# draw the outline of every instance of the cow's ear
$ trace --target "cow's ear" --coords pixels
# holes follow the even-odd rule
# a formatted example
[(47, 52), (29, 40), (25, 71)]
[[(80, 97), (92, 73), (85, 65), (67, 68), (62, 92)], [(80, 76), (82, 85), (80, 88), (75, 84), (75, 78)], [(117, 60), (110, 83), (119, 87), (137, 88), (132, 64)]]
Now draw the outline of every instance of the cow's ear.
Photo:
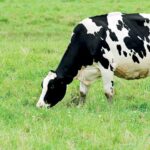
[(48, 75), (51, 75), (55, 73), (55, 71), (51, 70), (48, 72)]
[(50, 72), (55, 73), (56, 73), (54, 70), (50, 70)]
[(43, 80), (41, 83), (41, 87), (43, 88)]

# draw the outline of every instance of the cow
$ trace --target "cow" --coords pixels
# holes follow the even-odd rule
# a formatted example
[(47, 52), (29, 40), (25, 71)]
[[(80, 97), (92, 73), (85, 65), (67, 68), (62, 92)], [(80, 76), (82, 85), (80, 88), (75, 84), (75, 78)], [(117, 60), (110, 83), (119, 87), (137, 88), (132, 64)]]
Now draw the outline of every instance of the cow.
[(96, 79), (101, 77), (103, 82), (104, 92), (109, 102), (111, 102), (114, 94), (114, 75), (118, 77), (127, 79), (128, 80), (144, 78), (150, 75), (150, 14), (142, 14), (137, 13), (133, 14), (128, 14), (116, 12), (106, 14), (87, 18), (81, 21), (74, 29), (71, 38), (71, 40), (63, 57), (55, 71), (50, 71), (44, 79), (42, 83), (42, 92), (38, 102), (36, 106), (41, 107), (45, 106), (47, 107), (51, 107), (58, 103), (65, 96), (67, 85), (71, 83), (74, 78), (80, 80), (80, 91), (82, 99), (84, 100), (88, 91), (90, 84)]

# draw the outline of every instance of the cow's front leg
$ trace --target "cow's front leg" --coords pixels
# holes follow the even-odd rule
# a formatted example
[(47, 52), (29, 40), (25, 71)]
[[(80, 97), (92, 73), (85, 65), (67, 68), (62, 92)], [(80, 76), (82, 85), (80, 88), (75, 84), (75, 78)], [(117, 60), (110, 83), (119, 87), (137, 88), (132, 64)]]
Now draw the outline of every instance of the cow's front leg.
[(112, 102), (112, 100), (114, 93), (114, 82), (113, 78), (114, 76), (114, 72), (112, 66), (109, 65), (108, 69), (103, 67), (104, 66), (100, 64), (100, 69), (102, 77), (104, 90), (105, 95), (108, 101), (108, 102)]
[(68, 104), (68, 106), (75, 106), (73, 105), (79, 106), (83, 106), (83, 104), (84, 104), (86, 100), (86, 96), (88, 92), (89, 86), (89, 85), (84, 84), (81, 80), (80, 82), (80, 86), (78, 94), (80, 94), (78, 96), (76, 95), (72, 97), (71, 103)]
[(69, 105), (71, 104), (72, 106), (72, 104), (77, 106), (81, 106), (85, 103), (86, 99), (86, 96), (88, 92), (89, 87), (90, 86), (85, 84), (81, 81), (80, 80), (79, 94), (78, 96), (73, 96), (72, 99), (71, 103)]
[(79, 97), (73, 100), (74, 104), (79, 105), (83, 105), (85, 103), (87, 94), (89, 90), (90, 85), (97, 79), (100, 78), (101, 75), (98, 67), (96, 64), (91, 65), (93, 66), (88, 66), (85, 68), (81, 69), (78, 73), (77, 77), (76, 78), (80, 81), (79, 96)]
[(87, 85), (82, 82), (80, 82), (80, 91), (79, 104), (81, 104), (81, 105), (85, 103), (86, 99), (86, 95), (87, 95), (89, 87), (89, 85)]

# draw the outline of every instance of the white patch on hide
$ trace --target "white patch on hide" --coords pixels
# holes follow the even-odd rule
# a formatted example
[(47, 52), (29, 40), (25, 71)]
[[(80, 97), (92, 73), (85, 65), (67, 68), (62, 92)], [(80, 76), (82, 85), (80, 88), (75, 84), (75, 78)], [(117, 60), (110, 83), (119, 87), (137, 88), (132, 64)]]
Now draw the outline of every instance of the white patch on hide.
[(87, 34), (94, 34), (98, 32), (99, 32), (102, 27), (97, 26), (92, 20), (93, 19), (88, 18), (86, 19), (82, 20), (84, 21), (79, 22), (84, 25), (87, 30)]
[[(129, 32), (124, 26), (121, 31), (119, 29), (118, 31), (117, 25), (119, 24), (118, 22), (119, 20), (124, 23), (122, 18), (122, 14), (118, 12), (114, 12), (116, 13), (112, 13), (108, 14), (107, 18), (108, 22), (108, 28), (110, 28), (112, 32), (114, 32), (117, 37), (118, 41), (112, 41), (111, 37), (110, 39), (109, 31), (107, 31), (107, 33), (106, 42), (109, 43), (109, 46), (113, 55), (115, 59), (116, 64), (120, 64), (118, 65), (125, 64), (128, 60), (128, 63), (132, 64), (133, 62), (132, 57), (131, 59), (132, 55), (132, 53), (130, 57), (129, 53), (131, 53), (131, 52), (126, 46), (124, 42), (124, 37), (129, 37)], [(117, 49), (117, 45), (120, 45), (121, 47), (121, 57), (119, 54)], [(127, 54), (127, 57), (124, 56), (123, 52), (124, 50)]]
[(43, 83), (43, 87), (41, 95), (39, 100), (37, 104), (36, 105), (37, 107), (41, 107), (46, 106), (49, 105), (44, 102), (44, 98), (48, 89), (48, 85), (49, 81), (55, 78), (56, 78), (56, 73), (50, 72), (49, 72), (47, 76), (44, 78)]

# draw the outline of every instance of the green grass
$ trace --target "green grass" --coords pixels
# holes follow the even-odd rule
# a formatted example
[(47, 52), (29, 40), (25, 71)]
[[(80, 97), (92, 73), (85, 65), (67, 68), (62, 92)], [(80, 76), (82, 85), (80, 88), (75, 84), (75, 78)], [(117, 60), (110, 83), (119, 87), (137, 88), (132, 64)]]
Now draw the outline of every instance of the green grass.
[(7, 0), (0, 0), (0, 150), (48, 150), (120, 150), (150, 150), (150, 78), (133, 81), (128, 81), (116, 78), (115, 86), (116, 92), (112, 106), (109, 106), (104, 96), (101, 81), (96, 81), (91, 88), (87, 98), (86, 104), (82, 108), (72, 107), (67, 107), (67, 103), (71, 100), (71, 96), (78, 92), (79, 82), (75, 81), (68, 87), (68, 91), (63, 101), (51, 109), (37, 109), (35, 105), (40, 95), (41, 89), (41, 81), (50, 69), (54, 70), (57, 66), (70, 40), (71, 33), (75, 25), (80, 21), (86, 17), (115, 11), (119, 11), (128, 13), (135, 12), (149, 12), (150, 2), (146, 0), (95, 0)]

